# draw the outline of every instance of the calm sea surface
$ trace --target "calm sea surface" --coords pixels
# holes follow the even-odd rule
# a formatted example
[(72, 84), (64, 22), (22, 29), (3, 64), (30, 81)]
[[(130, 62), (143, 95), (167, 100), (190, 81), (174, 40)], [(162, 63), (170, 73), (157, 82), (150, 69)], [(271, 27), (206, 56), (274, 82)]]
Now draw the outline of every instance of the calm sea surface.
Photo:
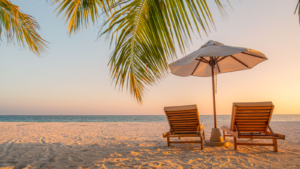
[[(141, 115), (137, 116), (133, 115), (127, 116), (111, 116), (107, 115), (91, 116), (38, 116), (32, 115), (28, 116), (26, 115), (22, 116), (16, 115), (4, 115), (0, 116), (0, 122), (167, 122), (166, 116), (162, 115)], [(300, 115), (296, 114), (298, 115), (273, 115), (272, 118), (272, 122), (281, 121), (300, 121)], [(218, 115), (217, 117), (217, 121), (220, 122), (230, 122), (231, 115)], [(200, 121), (203, 122), (213, 122), (213, 116), (211, 115), (201, 115), (200, 117)]]

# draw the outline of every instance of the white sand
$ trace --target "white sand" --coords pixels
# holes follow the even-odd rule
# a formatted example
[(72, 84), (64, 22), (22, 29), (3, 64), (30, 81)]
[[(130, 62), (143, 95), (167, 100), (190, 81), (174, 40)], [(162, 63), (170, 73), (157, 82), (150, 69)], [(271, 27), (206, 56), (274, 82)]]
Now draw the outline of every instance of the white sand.
[[(246, 146), (242, 146), (238, 147), (238, 151), (233, 150), (232, 138), (229, 138), (230, 146), (226, 148), (224, 147), (205, 147), (202, 151), (199, 144), (174, 144), (168, 147), (165, 139), (162, 138), (162, 133), (169, 130), (167, 122), (129, 122), (85, 123), (54, 123), (0, 122), (0, 168), (160, 168), (264, 168), (300, 168), (300, 122), (273, 122), (271, 125), (274, 131), (286, 135), (286, 140), (279, 140), (279, 153), (272, 152), (272, 147)], [(203, 123), (206, 127), (206, 137), (209, 138), (212, 123)], [(252, 142), (270, 142), (270, 140), (255, 140)], [(220, 122), (219, 126), (225, 124)]]

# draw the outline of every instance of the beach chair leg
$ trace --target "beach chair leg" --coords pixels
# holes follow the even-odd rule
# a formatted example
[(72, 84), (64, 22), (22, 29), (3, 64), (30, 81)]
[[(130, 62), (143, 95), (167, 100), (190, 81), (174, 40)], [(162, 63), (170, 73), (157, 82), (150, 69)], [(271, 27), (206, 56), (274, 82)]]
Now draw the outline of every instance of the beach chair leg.
[(237, 140), (235, 136), (234, 139), (234, 149), (237, 150)]
[(203, 138), (205, 141), (205, 131), (203, 131)]
[(203, 149), (204, 145), (203, 138), (204, 137), (200, 136), (201, 145), (201, 149)]
[(223, 129), (223, 140), (225, 140), (225, 131)]
[(168, 148), (170, 145), (170, 139), (171, 138), (167, 137), (167, 142)]
[(278, 152), (278, 148), (277, 139), (273, 139), (273, 150), (274, 152)]
[(178, 139), (181, 139), (181, 137), (178, 137)]
[(203, 141), (203, 136), (200, 135), (200, 140), (201, 144), (200, 142), (201, 146), (201, 149), (203, 149), (204, 142)]
[[(253, 132), (251, 132), (251, 134), (252, 136)], [(253, 138), (250, 139), (253, 141)]]

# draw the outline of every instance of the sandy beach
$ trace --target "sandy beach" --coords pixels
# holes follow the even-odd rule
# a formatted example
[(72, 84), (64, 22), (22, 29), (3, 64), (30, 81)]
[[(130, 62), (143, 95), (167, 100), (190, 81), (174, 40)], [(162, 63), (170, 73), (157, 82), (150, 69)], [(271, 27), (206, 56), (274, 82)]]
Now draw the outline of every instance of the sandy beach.
[[(169, 131), (168, 122), (107, 122), (103, 123), (73, 122), (64, 123), (56, 122), (41, 123), (27, 122), (0, 122), (0, 168), (105, 168), (300, 168), (300, 122), (273, 122), (271, 125), (274, 131), (286, 135), (286, 140), (279, 140), (279, 153), (272, 152), (272, 147), (246, 146), (240, 146), (236, 152), (233, 148), (232, 138), (227, 139), (230, 143), (230, 147), (211, 147), (205, 146), (202, 151), (199, 144), (174, 144), (168, 147), (165, 139), (162, 138), (162, 133)], [(209, 138), (210, 134), (210, 129), (214, 123), (203, 123), (206, 128), (206, 137)], [(271, 140), (259, 140), (259, 142), (268, 142)], [(225, 124), (219, 122), (219, 126)], [(257, 139), (252, 142), (258, 142)]]

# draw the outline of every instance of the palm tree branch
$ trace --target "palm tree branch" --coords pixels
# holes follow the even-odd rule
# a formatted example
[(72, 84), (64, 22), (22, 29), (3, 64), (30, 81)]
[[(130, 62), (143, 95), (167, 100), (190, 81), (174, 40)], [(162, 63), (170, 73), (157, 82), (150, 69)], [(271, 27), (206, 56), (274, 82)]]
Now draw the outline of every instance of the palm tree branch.
[(31, 16), (21, 12), (19, 9), (19, 7), (11, 3), (10, 1), (6, 0), (0, 0), (0, 39), (3, 33), (9, 43), (13, 42), (16, 40), (18, 44), (25, 48), (26, 44), (31, 51), (39, 56), (43, 53), (46, 52), (47, 47), (48, 49), (47, 43), (37, 32), (40, 28), (40, 27), (35, 19)]
[[(114, 41), (114, 49), (111, 55), (109, 63), (111, 78), (120, 89), (127, 88), (137, 101), (141, 104), (146, 90), (146, 86), (150, 86), (156, 84), (164, 77), (168, 74), (168, 61), (175, 59), (177, 55), (176, 46), (178, 46), (181, 53), (185, 53), (186, 48), (191, 42), (191, 34), (196, 30), (201, 37), (202, 32), (207, 34), (207, 30), (210, 30), (210, 26), (214, 26), (214, 22), (207, 4), (205, 0), (128, 0), (126, 1), (118, 0), (53, 0), (51, 1), (59, 4), (56, 10), (58, 15), (64, 13), (63, 17), (68, 25), (68, 31), (70, 35), (81, 29), (82, 26), (87, 26), (90, 21), (94, 24), (100, 15), (99, 11), (104, 11), (108, 18), (102, 27), (99, 33), (99, 38), (105, 34), (111, 36), (111, 45)], [(219, 0), (215, 0), (219, 10), (224, 9)]]
[(94, 25), (96, 24), (101, 14), (105, 14), (108, 15), (109, 11), (113, 10), (112, 9), (112, 7), (116, 2), (116, 0), (48, 0), (46, 1), (51, 1), (54, 5), (58, 4), (58, 5), (55, 10), (57, 12), (57, 16), (63, 13), (63, 18), (65, 18), (65, 23), (69, 24), (68, 25), (68, 31), (69, 35), (76, 33), (84, 27), (86, 28), (89, 24), (91, 19), (91, 23)]
[(209, 27), (209, 23), (213, 24), (213, 20), (205, 0), (199, 0), (195, 3), (188, 0), (133, 0), (120, 3), (119, 9), (112, 13), (104, 25), (107, 28), (98, 35), (111, 34), (111, 42), (115, 40), (115, 46), (110, 59), (109, 64), (111, 72), (111, 77), (117, 87), (128, 89), (133, 96), (141, 103), (146, 90), (146, 86), (153, 85), (160, 81), (168, 72), (168, 60), (176, 58), (175, 42), (178, 45), (181, 52), (185, 52), (185, 47), (191, 40), (191, 31), (194, 29), (192, 25), (194, 25), (199, 35), (201, 34), (200, 26), (205, 33)]

